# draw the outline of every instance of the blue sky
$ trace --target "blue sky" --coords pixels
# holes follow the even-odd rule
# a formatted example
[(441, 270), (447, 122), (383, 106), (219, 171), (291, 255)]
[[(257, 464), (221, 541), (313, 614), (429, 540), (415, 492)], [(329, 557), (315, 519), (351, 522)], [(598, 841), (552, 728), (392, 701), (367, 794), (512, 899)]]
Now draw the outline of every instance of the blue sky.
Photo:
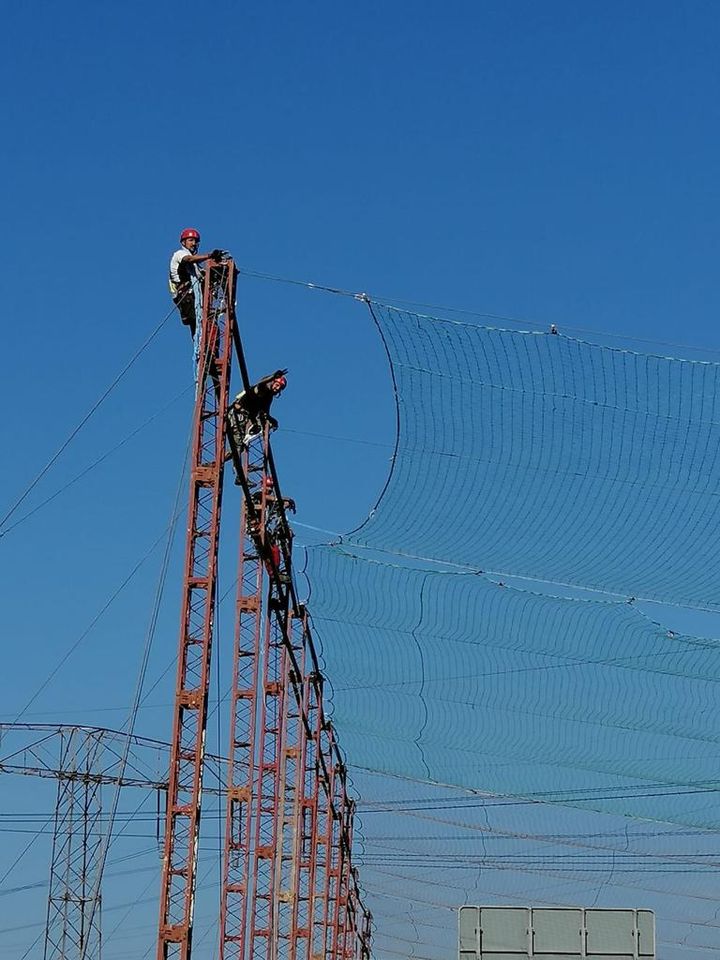
[[(183, 226), (199, 227), (205, 248), (226, 247), (241, 267), (370, 293), (616, 334), (696, 345), (696, 356), (716, 357), (720, 141), (717, 55), (720, 21), (714, 3), (367, 3), (354, 10), (339, 4), (138, 3), (42, 2), (7, 6), (0, 43), (4, 254), (3, 447), (0, 512), (4, 514), (169, 309), (166, 263)], [(13, 720), (169, 522), (187, 437), (191, 377), (189, 337), (172, 316), (130, 372), (12, 518), (19, 518), (155, 414), (157, 418), (107, 460), (0, 540), (4, 609), (3, 720)], [(298, 499), (300, 523), (333, 531), (347, 530), (366, 516), (383, 484), (392, 449), (394, 416), (386, 359), (363, 305), (294, 287), (245, 277), (239, 286), (239, 316), (254, 374), (288, 365), (291, 385), (275, 409), (282, 427), (274, 442), (286, 489)], [(121, 725), (131, 697), (159, 571), (160, 545), (23, 718)], [(175, 549), (149, 675), (159, 676), (176, 653), (179, 551)], [(138, 724), (149, 735), (168, 736), (168, 689), (161, 684)], [(34, 917), (43, 891), (12, 908)], [(316, 538), (311, 529), (298, 527), (299, 542)], [(44, 877), (45, 861), (38, 856), (32, 873)]]

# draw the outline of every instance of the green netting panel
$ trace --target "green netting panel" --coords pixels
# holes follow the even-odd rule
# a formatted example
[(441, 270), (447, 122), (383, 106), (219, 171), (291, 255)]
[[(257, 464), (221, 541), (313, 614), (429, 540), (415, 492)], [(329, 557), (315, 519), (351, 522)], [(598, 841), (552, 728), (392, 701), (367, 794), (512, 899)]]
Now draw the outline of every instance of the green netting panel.
[(307, 571), (313, 585), (310, 603), (332, 686), (333, 715), (359, 797), (358, 851), (362, 877), (376, 921), (375, 956), (445, 960), (456, 952), (454, 908), (465, 902), (648, 908), (658, 913), (659, 954), (667, 960), (692, 960), (720, 947), (718, 845), (720, 752), (715, 705), (720, 662), (718, 642), (674, 634), (646, 617), (631, 603), (557, 598), (499, 585), (486, 576), (415, 569), (353, 556), (336, 546), (309, 549)]
[(720, 754), (716, 707), (720, 669), (720, 650), (717, 642), (676, 635), (642, 615), (632, 604), (555, 598), (501, 586), (482, 576), (421, 571), (353, 557), (336, 548), (320, 547), (310, 550), (311, 609), (326, 647), (328, 674), (334, 681), (337, 721), (348, 756), (358, 766), (505, 795), (540, 795), (565, 803), (580, 802), (595, 809), (703, 826), (719, 825), (719, 809), (707, 803), (717, 786)]
[(720, 946), (720, 926), (715, 915), (719, 886), (716, 869), (718, 837), (704, 832), (531, 801), (485, 798), (454, 788), (412, 782), (352, 769), (355, 785), (365, 800), (360, 802), (362, 875), (377, 922), (375, 956), (394, 956), (396, 952), (440, 960), (454, 955), (456, 934), (452, 908), (462, 903), (620, 906), (653, 909), (657, 914), (664, 960), (687, 960), (696, 945), (707, 949)]
[[(630, 597), (716, 608), (720, 600), (719, 489), (720, 365), (646, 356), (559, 336), (497, 330), (374, 307), (391, 361), (398, 403), (398, 445), (388, 485), (371, 517), (340, 546), (309, 550), (310, 605), (333, 685), (334, 717), (359, 795), (362, 874), (377, 921), (375, 954), (444, 960), (455, 953), (454, 908), (463, 902), (649, 908), (658, 914), (658, 955), (667, 960), (692, 960), (720, 950), (718, 855), (720, 745), (715, 704), (720, 676), (719, 642), (676, 633), (649, 619)], [(619, 596), (608, 600), (557, 598), (552, 583), (576, 585)], [(500, 584), (510, 577), (544, 580), (536, 591)]]
[(596, 588), (631, 596), (711, 606), (720, 602), (720, 365), (644, 355), (553, 335), (500, 330), (424, 317), (392, 309), (375, 308), (398, 386), (399, 442), (393, 473), (376, 511), (350, 539), (371, 547), (489, 570)]

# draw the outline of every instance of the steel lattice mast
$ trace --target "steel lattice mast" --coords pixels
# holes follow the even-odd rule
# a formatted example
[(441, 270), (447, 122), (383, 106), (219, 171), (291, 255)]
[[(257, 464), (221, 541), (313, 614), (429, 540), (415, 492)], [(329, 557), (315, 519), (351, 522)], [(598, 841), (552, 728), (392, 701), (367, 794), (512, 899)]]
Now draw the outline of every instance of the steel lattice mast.
[(58, 771), (58, 783), (43, 960), (77, 960), (84, 956), (92, 960), (101, 960), (101, 923), (100, 892), (97, 884), (102, 836), (102, 804), (101, 783), (95, 774), (102, 750), (102, 732), (72, 728), (60, 736), (61, 746)]
[(233, 448), (233, 458), (243, 492), (234, 655), (220, 950), (220, 960), (361, 960), (369, 956), (371, 917), (362, 906), (357, 877), (351, 862), (354, 804), (348, 795), (345, 767), (323, 704), (323, 684), (306, 609), (297, 601), (292, 580), (292, 539), (266, 428), (241, 452)]
[(184, 571), (184, 581), (164, 845), (157, 960), (190, 960), (202, 792), (202, 781), (216, 593), (226, 425), (233, 339), (236, 335), (234, 314), (236, 275), (233, 261), (220, 264), (209, 262), (205, 270), (200, 347), (192, 440), (189, 512)]
[(286, 584), (281, 584), (277, 575), (272, 575), (268, 599), (265, 625), (263, 657), (265, 666), (260, 707), (260, 723), (258, 733), (258, 765), (254, 811), (252, 864), (253, 908), (250, 913), (249, 960), (271, 960), (275, 955), (277, 933), (276, 892), (277, 852), (279, 844), (281, 809), (280, 791), (282, 766), (281, 761), (285, 720), (284, 715), (288, 652), (284, 643), (288, 620), (289, 591)]
[(303, 714), (305, 703), (305, 661), (304, 626), (306, 611), (302, 608), (291, 617), (288, 630), (289, 654), (299, 667), (298, 675), (290, 668), (284, 688), (283, 716), (284, 720), (280, 763), (279, 804), (279, 836), (276, 851), (275, 881), (275, 899), (277, 942), (277, 955), (280, 960), (293, 960), (297, 955), (299, 891), (299, 871), (303, 849), (303, 811), (302, 806), (305, 758), (307, 747), (307, 734)]
[(280, 875), (283, 868), (281, 855), (282, 817), (278, 800), (283, 791), (287, 772), (283, 747), (286, 734), (288, 655), (286, 640), (290, 626), (291, 589), (289, 559), (290, 531), (272, 471), (268, 426), (241, 454), (230, 435), (235, 465), (244, 493), (241, 516), (241, 545), (239, 559), (230, 733), (224, 867), (221, 909), (220, 958), (249, 957), (258, 959), (275, 955)]
[(238, 562), (221, 908), (220, 960), (362, 960), (369, 955), (371, 917), (362, 906), (351, 858), (354, 805), (348, 796), (344, 764), (322, 702), (323, 683), (305, 609), (297, 600), (292, 577), (292, 535), (272, 455), (268, 426), (242, 444), (227, 424), (231, 350), (234, 345), (246, 391), (251, 386), (234, 314), (236, 276), (233, 262), (209, 263), (205, 275), (200, 364), (194, 418), (189, 519), (164, 851), (157, 960), (190, 960), (199, 835), (204, 751), (214, 618), (225, 446), (227, 438), (243, 494)]
[(248, 488), (256, 508), (252, 513), (243, 505), (241, 516), (236, 605), (233, 680), (232, 684), (224, 859), (223, 866), (223, 894), (221, 904), (221, 956), (244, 956), (247, 931), (246, 921), (249, 901), (253, 785), (255, 766), (255, 736), (258, 706), (257, 693), (260, 680), (263, 589), (266, 581), (264, 564), (255, 540), (264, 542), (267, 501), (267, 489), (264, 450), (265, 444), (254, 442), (241, 454), (234, 449), (235, 458), (241, 458), (241, 475), (251, 479), (252, 489)]

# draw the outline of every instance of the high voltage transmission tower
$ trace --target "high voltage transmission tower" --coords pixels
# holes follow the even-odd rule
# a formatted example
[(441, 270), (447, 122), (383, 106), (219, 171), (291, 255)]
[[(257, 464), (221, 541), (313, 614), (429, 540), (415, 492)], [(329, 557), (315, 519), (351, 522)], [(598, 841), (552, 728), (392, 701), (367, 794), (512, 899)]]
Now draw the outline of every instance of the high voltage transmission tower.
[[(11, 723), (0, 725), (0, 773), (37, 777), (57, 780), (56, 802), (53, 819), (50, 876), (44, 934), (43, 960), (99, 960), (101, 953), (102, 890), (100, 872), (101, 850), (106, 831), (102, 787), (140, 788), (157, 792), (159, 797), (167, 794), (168, 744), (132, 735), (108, 729), (74, 725)], [(204, 784), (204, 792), (224, 796), (226, 782), (218, 775), (213, 782)], [(209, 771), (221, 773), (221, 758), (213, 756)]]
[(68, 775), (58, 778), (44, 951), (44, 960), (60, 960), (83, 955), (99, 957), (101, 945), (100, 916), (100, 891), (97, 883), (102, 842), (101, 825), (102, 808), (100, 783), (92, 774), (101, 757), (103, 737), (92, 731), (75, 729), (61, 739), (60, 768), (66, 770)]
[(157, 960), (191, 960), (212, 643), (214, 637), (223, 482), (228, 447), (242, 492), (236, 595), (222, 890), (220, 906), (220, 960), (365, 960), (370, 953), (371, 916), (362, 904), (357, 873), (352, 861), (354, 805), (348, 794), (345, 767), (323, 701), (323, 684), (307, 612), (296, 595), (292, 574), (292, 535), (270, 444), (268, 426), (242, 444), (228, 429), (227, 417), (232, 358), (236, 355), (245, 390), (251, 386), (235, 315), (237, 273), (233, 260), (209, 261), (205, 269), (198, 378), (193, 425), (189, 508), (160, 901)]

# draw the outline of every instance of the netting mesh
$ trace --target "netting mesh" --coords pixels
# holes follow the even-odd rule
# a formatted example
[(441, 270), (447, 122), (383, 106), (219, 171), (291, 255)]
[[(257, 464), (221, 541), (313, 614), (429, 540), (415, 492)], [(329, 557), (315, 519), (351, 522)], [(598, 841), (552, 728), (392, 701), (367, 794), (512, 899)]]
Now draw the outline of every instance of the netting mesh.
[(385, 310), (378, 314), (398, 386), (399, 446), (392, 478), (377, 510), (352, 539), (360, 544), (487, 569), (672, 602), (717, 605), (720, 576), (720, 516), (716, 510), (720, 488), (720, 368), (718, 364), (648, 356), (553, 335), (499, 330)]
[(497, 795), (527, 796), (573, 804), (579, 796), (584, 807), (718, 828), (720, 810), (708, 806), (708, 793), (718, 787), (718, 733), (715, 706), (720, 678), (720, 648), (716, 642), (671, 634), (626, 603), (562, 599), (499, 586), (481, 576), (418, 571), (353, 557), (331, 547), (312, 550), (313, 609), (323, 634), (332, 637), (329, 675), (336, 678), (336, 710), (345, 748), (353, 764), (389, 773), (462, 786)]
[[(720, 737), (715, 704), (720, 676), (720, 643), (668, 627), (661, 609), (638, 598), (717, 610), (720, 598), (719, 443), (720, 365), (641, 355), (551, 335), (511, 332), (443, 321), (375, 307), (397, 388), (399, 437), (392, 473), (375, 511), (340, 544), (309, 549), (310, 604), (334, 689), (334, 717), (361, 799), (364, 880), (377, 921), (377, 955), (450, 958), (456, 949), (452, 910), (463, 902), (649, 907), (658, 913), (659, 957), (685, 960), (720, 950), (720, 921), (717, 917)], [(600, 591), (591, 597), (563, 584)]]

